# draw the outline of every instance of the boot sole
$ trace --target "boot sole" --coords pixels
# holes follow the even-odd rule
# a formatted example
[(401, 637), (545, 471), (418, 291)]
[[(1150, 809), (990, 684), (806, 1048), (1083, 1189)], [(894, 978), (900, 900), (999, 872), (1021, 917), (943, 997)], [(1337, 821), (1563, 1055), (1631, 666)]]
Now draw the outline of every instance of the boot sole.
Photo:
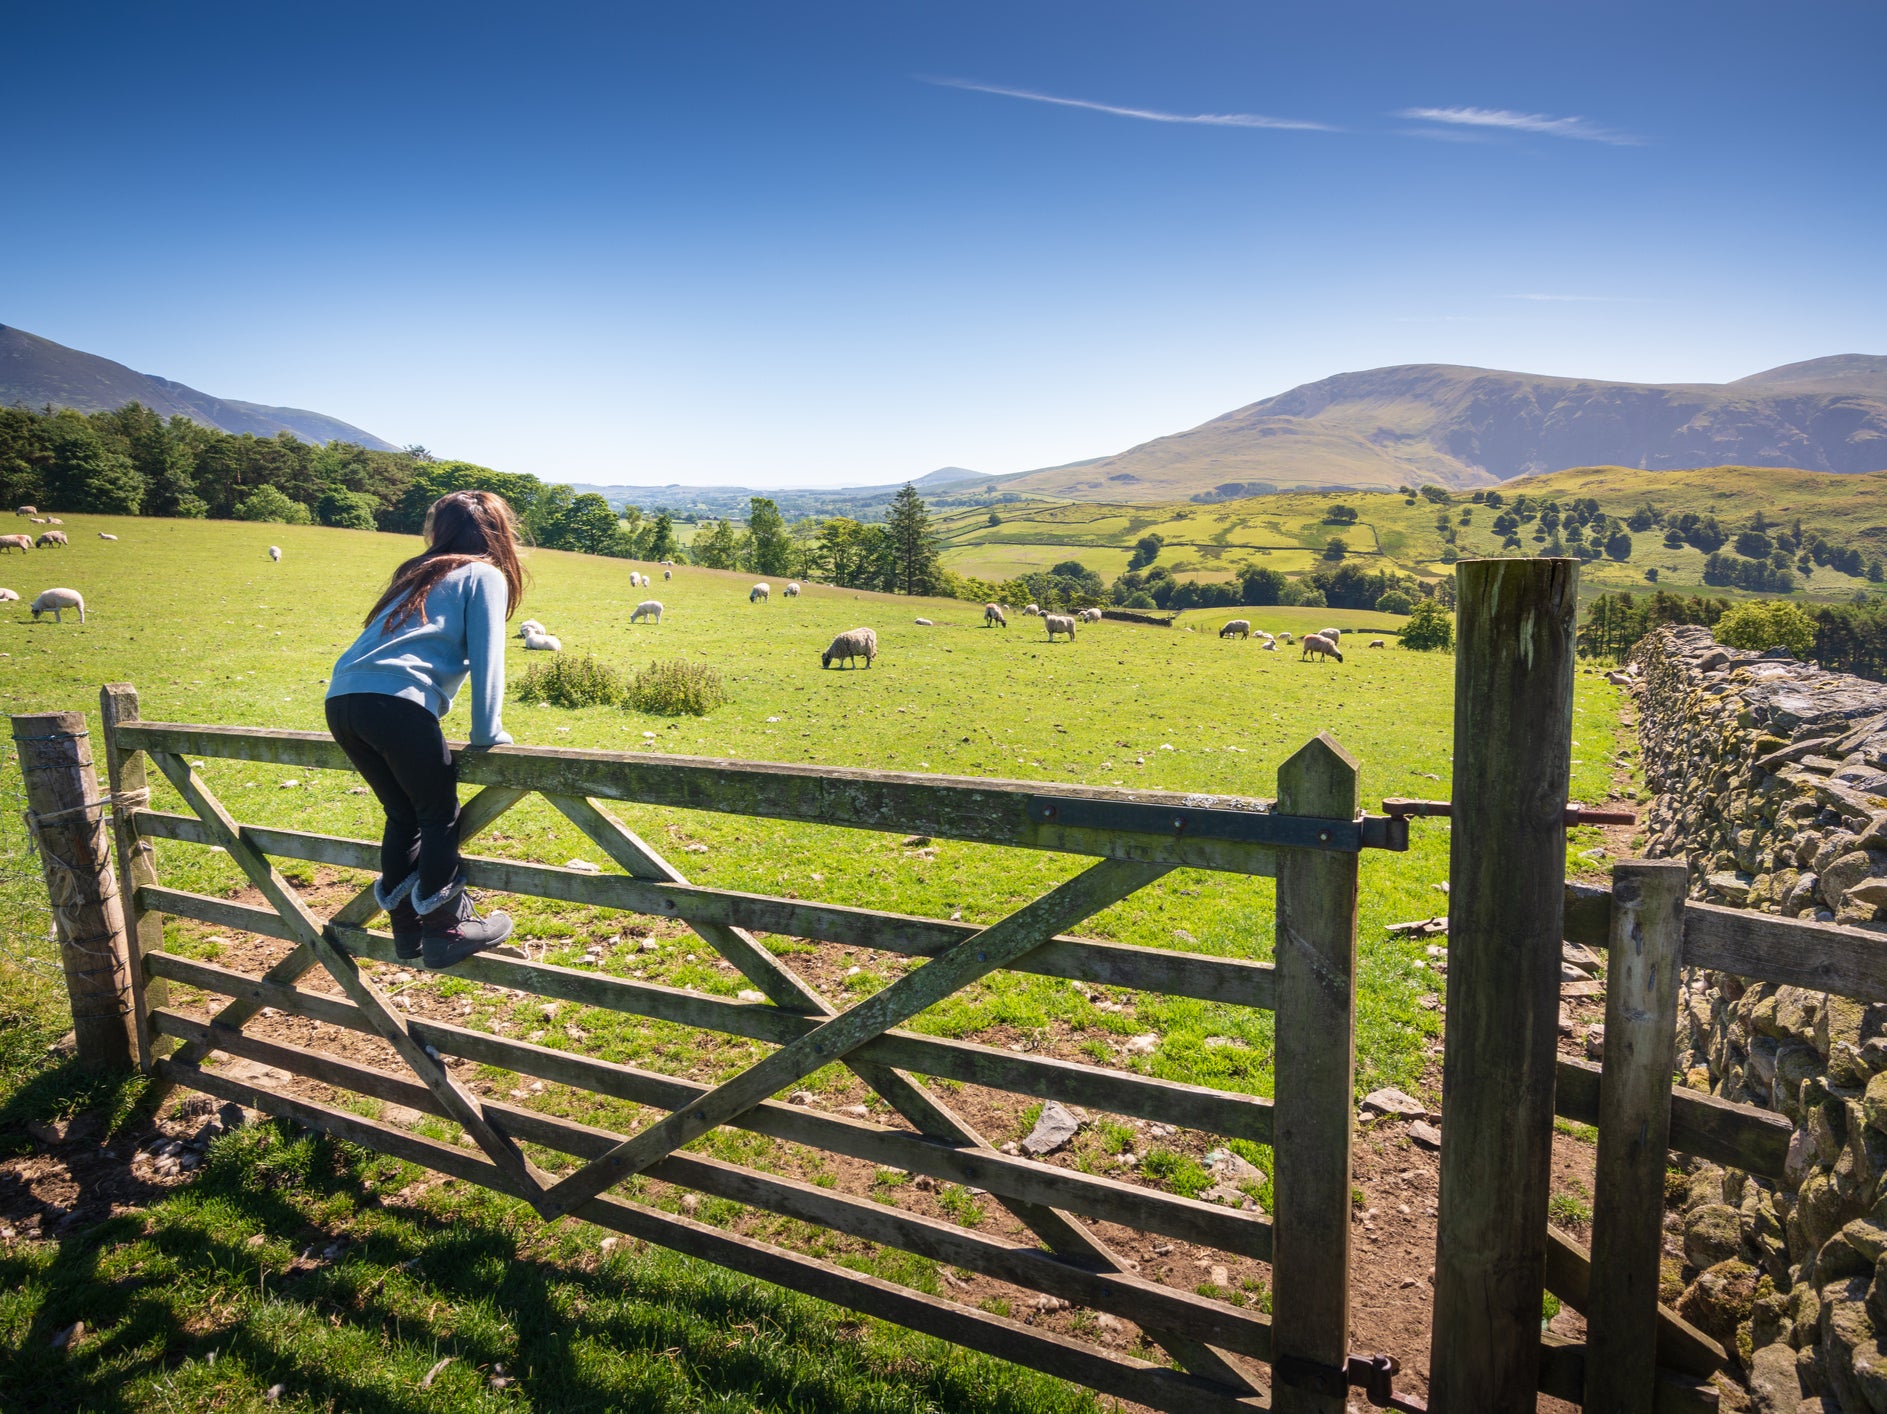
[(508, 915), (495, 915), (505, 917), (506, 928), (503, 934), (475, 946), (448, 945), (454, 949), (463, 947), (464, 951), (455, 951), (452, 956), (435, 961), (431, 946), (425, 947), (422, 954), (423, 966), (428, 970), (444, 970), (455, 966), (471, 957), (496, 950), (506, 945), (514, 930), (514, 925)]

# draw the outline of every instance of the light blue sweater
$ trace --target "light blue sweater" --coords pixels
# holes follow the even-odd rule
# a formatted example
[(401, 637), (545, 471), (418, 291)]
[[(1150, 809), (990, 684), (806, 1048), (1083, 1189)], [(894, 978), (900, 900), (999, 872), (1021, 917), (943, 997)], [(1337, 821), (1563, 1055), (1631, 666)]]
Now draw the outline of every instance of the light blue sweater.
[(327, 697), (357, 693), (380, 693), (416, 702), (444, 718), (469, 676), (472, 684), (472, 746), (508, 744), (513, 740), (502, 728), (507, 583), (498, 568), (482, 562), (462, 566), (448, 573), (428, 594), (425, 619), (413, 618), (389, 634), (385, 627), (391, 608), (377, 615), (334, 665)]

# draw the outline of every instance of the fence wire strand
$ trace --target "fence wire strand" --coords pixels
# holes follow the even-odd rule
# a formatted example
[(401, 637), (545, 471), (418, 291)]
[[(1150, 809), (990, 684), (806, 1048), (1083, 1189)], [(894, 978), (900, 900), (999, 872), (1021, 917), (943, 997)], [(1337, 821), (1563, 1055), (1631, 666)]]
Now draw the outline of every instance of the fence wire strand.
[(27, 823), (28, 807), (18, 748), (9, 741), (0, 741), (0, 962), (40, 977), (64, 981), (56, 928), (35, 843)]

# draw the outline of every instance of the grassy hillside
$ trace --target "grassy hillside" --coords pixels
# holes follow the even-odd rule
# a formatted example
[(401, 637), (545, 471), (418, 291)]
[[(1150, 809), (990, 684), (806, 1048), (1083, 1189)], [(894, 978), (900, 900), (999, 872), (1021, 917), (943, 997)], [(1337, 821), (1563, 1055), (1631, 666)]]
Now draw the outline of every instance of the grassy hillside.
[[(607, 1407), (867, 1411), (940, 1407), (1003, 1414), (1098, 1410), (1092, 1397), (630, 1243), (608, 1250), (581, 1224), (541, 1228), (517, 1205), (449, 1185), (425, 1186), (417, 1169), (262, 1129), (218, 1140), (200, 1178), (99, 1225), (0, 1246), (0, 1381), (24, 1407), (263, 1407), (276, 1383), (290, 1408)], [(985, 631), (972, 604), (810, 588), (801, 599), (747, 604), (748, 576), (684, 569), (658, 587), (665, 623), (629, 626), (629, 563), (540, 550), (524, 607), (566, 643), (624, 668), (678, 656), (718, 668), (732, 700), (707, 718), (670, 720), (609, 708), (506, 707), (518, 741), (1268, 796), (1280, 761), (1324, 728), (1361, 759), (1364, 796), (1449, 793), (1452, 661), (1447, 655), (1360, 651), (1341, 667), (1216, 638), (1216, 616), (1195, 616), (1199, 633), (1103, 623), (1050, 647), (1035, 621)], [(72, 516), (73, 548), (0, 558), (0, 578), (27, 595), (56, 582), (87, 594), (88, 623), (37, 623), (17, 604), (0, 615), (0, 699), (9, 712), (93, 706), (100, 681), (135, 682), (146, 718), (318, 729), (326, 671), (389, 569), (415, 541), (340, 530)], [(625, 820), (706, 883), (981, 922), (1008, 912), (1080, 867), (1059, 856), (691, 813), (624, 807)], [(928, 1011), (914, 1025), (1256, 1094), (1271, 1093), (1270, 1014), (1005, 973)], [(1447, 867), (1446, 828), (1417, 827), (1409, 854), (1365, 856), (1360, 929), (1358, 1084), (1422, 1089), (1438, 1024), (1422, 942), (1389, 938), (1385, 924), (1435, 913)], [(446, 976), (385, 977), (411, 1011), (670, 1073), (720, 1080), (753, 1058), (753, 1046), (632, 1017), (510, 996)], [(0, 915), (0, 1160), (32, 1150), (22, 1127), (95, 1097), (44, 1051), (67, 1023), (44, 974), (44, 921)], [(731, 996), (744, 982), (676, 924), (518, 898), (519, 935), (550, 960)], [(1153, 946), (1270, 956), (1273, 883), (1183, 870), (1084, 925), (1082, 932)], [(357, 836), (377, 833), (376, 811), (345, 776), (210, 759), (202, 774), (242, 821)], [(998, 1233), (1021, 1232), (995, 1204), (949, 1186), (923, 1192), (867, 1167), (744, 1136), (714, 1135), (707, 1150)], [(1015, 1294), (910, 1257), (711, 1200), (695, 1217), (996, 1309)], [(836, 996), (862, 996), (904, 972), (898, 959), (773, 937), (766, 942)], [(526, 805), (479, 842), (481, 852), (561, 864), (597, 851), (548, 807)], [(1603, 797), (1616, 753), (1616, 691), (1581, 674), (1575, 794)], [(621, 1130), (641, 1118), (636, 1108), (481, 1069), (477, 1087)], [(222, 854), (163, 843), (158, 864), (166, 884), (214, 894), (240, 893), (242, 882)], [(254, 971), (286, 946), (173, 921), (168, 946)], [(1195, 1192), (1208, 1136), (1184, 1132), (1154, 1145), (1150, 1182)], [(998, 1142), (1024, 1134), (1031, 1114), (1019, 1099), (962, 1087), (951, 1098)], [(832, 633), (863, 623), (878, 629), (883, 653), (871, 670), (821, 671), (817, 655)], [(364, 881), (343, 871), (288, 864), (291, 877), (327, 906)], [(0, 760), (0, 854), (20, 858), (16, 767)], [(1269, 628), (1368, 624), (1377, 616), (1280, 609), (1253, 613)], [(1109, 1127), (1096, 1126), (1053, 1162), (1107, 1169)], [(823, 1107), (867, 1099), (846, 1071), (824, 1071), (807, 1084)], [(348, 1255), (329, 1264), (296, 1261), (313, 1234), (340, 1234)], [(79, 1318), (90, 1328), (78, 1355), (51, 1350), (49, 1332)], [(677, 1211), (684, 1195), (650, 1182), (641, 1199)], [(1122, 1041), (1148, 1031), (1161, 1038), (1151, 1055), (1128, 1054)], [(506, 1395), (485, 1381), (500, 1362), (522, 1383)], [(1082, 1312), (1037, 1319), (1076, 1332)]]
[[(946, 566), (963, 574), (994, 580), (1075, 558), (1110, 580), (1122, 571), (1136, 539), (1157, 532), (1166, 542), (1157, 561), (1181, 578), (1225, 579), (1248, 560), (1294, 574), (1314, 565), (1326, 540), (1337, 535), (1361, 562), (1433, 580), (1449, 572), (1446, 541), (1436, 522), (1444, 516), (1455, 534), (1454, 550), (1462, 557), (1500, 554), (1503, 537), (1491, 529), (1497, 512), (1471, 502), (1472, 491), (1453, 492), (1446, 506), (1392, 491), (1283, 493), (1206, 505), (1187, 502), (1148, 504), (1046, 501), (995, 508), (1001, 523), (991, 527), (985, 508), (940, 514)], [(1688, 511), (1715, 516), (1725, 527), (1741, 528), (1757, 510), (1785, 525), (1795, 519), (1869, 555), (1887, 553), (1887, 473), (1857, 476), (1761, 467), (1717, 467), (1691, 471), (1649, 472), (1620, 467), (1591, 467), (1520, 479), (1496, 488), (1504, 498), (1596, 499), (1607, 514), (1624, 519), (1646, 504), (1672, 516)], [(1702, 592), (1704, 553), (1693, 548), (1666, 549), (1659, 530), (1634, 533), (1632, 554), (1627, 561), (1597, 560), (1581, 568), (1582, 593), (1649, 588), (1644, 571), (1656, 567), (1659, 587)], [(1823, 565), (1797, 582), (1806, 597), (1842, 599), (1872, 587), (1865, 579)], [(1351, 526), (1326, 524), (1325, 513), (1338, 503), (1356, 509), (1359, 519)], [(1522, 538), (1525, 552), (1536, 550), (1529, 531)]]

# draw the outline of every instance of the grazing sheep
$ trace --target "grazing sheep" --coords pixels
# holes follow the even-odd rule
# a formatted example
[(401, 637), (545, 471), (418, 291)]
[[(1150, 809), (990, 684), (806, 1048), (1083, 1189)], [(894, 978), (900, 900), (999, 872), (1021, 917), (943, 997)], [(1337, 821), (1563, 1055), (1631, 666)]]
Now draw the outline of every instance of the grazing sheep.
[(49, 530), (39, 535), (35, 542), (36, 548), (61, 547), (68, 547), (68, 537), (63, 531)]
[(42, 592), (32, 601), (31, 610), (36, 621), (42, 613), (51, 612), (56, 622), (62, 622), (62, 610), (77, 610), (81, 624), (85, 623), (85, 607), (83, 597), (78, 591), (67, 588), (52, 588)]
[(272, 562), (279, 562), (282, 557), (282, 552), (279, 546), (272, 545), (268, 547), (268, 555)]
[(1379, 638), (1370, 641), (1367, 647), (1373, 649), (1381, 649), (1386, 647), (1385, 641)]
[(750, 604), (756, 601), (765, 601), (770, 600), (770, 586), (766, 583), (762, 582), (754, 584), (750, 590), (749, 599)]
[(651, 599), (639, 604), (633, 612), (631, 618), (631, 624), (635, 623), (644, 618), (652, 618), (655, 623), (660, 624), (665, 606), (659, 601)]
[(542, 632), (527, 631), (523, 633), (523, 645), (526, 650), (560, 652), (562, 647), (560, 640), (554, 636)]
[(20, 597), (17, 592), (5, 587), (0, 587), (0, 602), (17, 602)]
[(1071, 642), (1076, 638), (1076, 621), (1074, 617), (1066, 615), (1046, 614), (1043, 616), (1049, 641), (1053, 641), (1057, 633), (1065, 633)]
[(120, 538), (116, 535), (103, 532), (99, 532), (98, 535), (101, 540), (111, 541), (115, 541)]
[(20, 516), (24, 516), (28, 517), (37, 515), (37, 508), (31, 505), (22, 505), (17, 508), (16, 514)]
[(1083, 611), (1079, 617), (1084, 622), (1099, 623), (1103, 617), (1103, 611), (1097, 607), (1092, 607)]
[(1329, 639), (1333, 642), (1340, 642), (1342, 630), (1335, 628), (1325, 628), (1318, 631), (1319, 634)]
[(1043, 610), (1035, 604), (1031, 603), (1024, 608), (1022, 612), (1026, 616), (1042, 616)]
[(527, 619), (520, 624), (518, 632), (520, 638), (528, 637), (533, 634), (542, 635), (545, 631), (544, 625), (534, 619)]
[(927, 618), (919, 617), (914, 620), (916, 626), (930, 627), (933, 626), (933, 621)]
[(1267, 631), (1253, 629), (1253, 636), (1268, 641), (1273, 641), (1275, 636)]
[(672, 580), (672, 570), (664, 569), (664, 580)]
[(1006, 615), (1000, 605), (993, 603), (986, 603), (984, 610), (984, 627), (995, 626), (1007, 627)]
[(1300, 661), (1314, 654), (1332, 657), (1339, 663), (1345, 661), (1335, 641), (1321, 634), (1306, 635), (1302, 641), (1302, 652)]
[(801, 592), (801, 585), (797, 582), (789, 582), (785, 587), (783, 591), (783, 597), (798, 597)]
[(22, 534), (0, 536), (0, 552), (9, 552), (15, 548), (25, 551), (33, 548), (33, 539), (30, 535)]
[(869, 669), (877, 653), (877, 637), (873, 628), (861, 627), (839, 634), (822, 655), (822, 668), (829, 668), (835, 661), (843, 661), (848, 664), (863, 656)]
[(1249, 620), (1243, 619), (1236, 619), (1225, 622), (1218, 635), (1222, 638), (1230, 636), (1242, 639), (1248, 639), (1252, 632)]
[(1293, 643), (1293, 636), (1289, 631), (1281, 632), (1277, 640), (1288, 646)]

